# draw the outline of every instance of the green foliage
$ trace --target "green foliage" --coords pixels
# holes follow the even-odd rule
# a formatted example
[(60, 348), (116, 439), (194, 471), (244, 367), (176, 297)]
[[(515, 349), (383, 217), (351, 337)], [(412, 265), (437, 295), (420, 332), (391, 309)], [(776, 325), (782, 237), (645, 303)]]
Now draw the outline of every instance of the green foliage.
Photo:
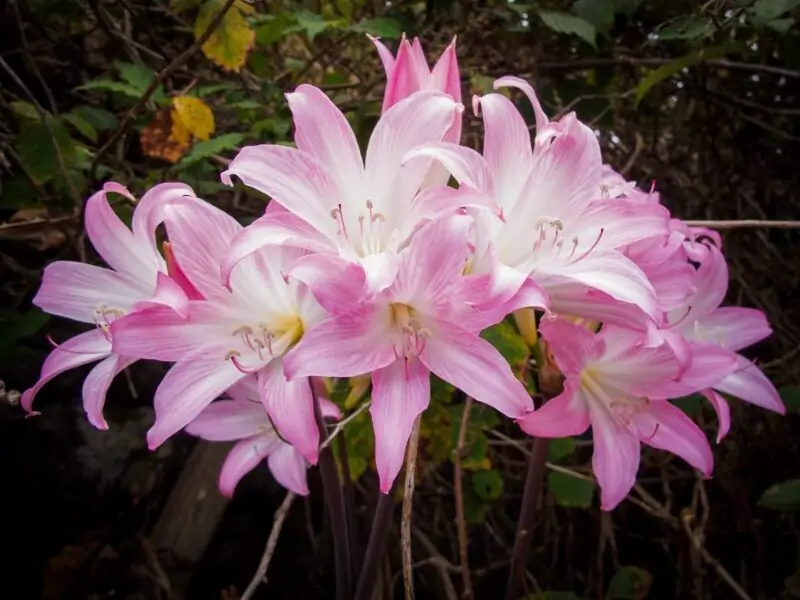
[(504, 487), (502, 476), (498, 471), (491, 469), (476, 472), (472, 476), (472, 486), (477, 495), (483, 500), (488, 501), (495, 500), (501, 497)]
[(702, 412), (703, 408), (708, 402), (705, 397), (698, 393), (672, 400), (672, 403), (679, 408), (691, 418), (694, 419)]
[(21, 122), (30, 121), (40, 121), (41, 119), (40, 115), (35, 106), (29, 102), (19, 101), (11, 101), (9, 104), (14, 114)]
[(655, 39), (659, 41), (672, 40), (693, 40), (707, 37), (713, 33), (714, 29), (713, 23), (707, 18), (694, 15), (689, 15), (664, 24), (655, 33)]
[(34, 307), (23, 313), (12, 315), (0, 321), (0, 356), (17, 356), (30, 353), (29, 349), (19, 346), (20, 342), (40, 332), (43, 327), (49, 322), (51, 316)]
[(22, 166), (37, 185), (45, 184), (61, 173), (62, 165), (66, 168), (73, 166), (78, 159), (78, 153), (77, 146), (62, 122), (52, 117), (47, 117), (47, 122), (28, 123), (24, 124), (16, 136), (14, 144)]
[(557, 503), (561, 506), (575, 508), (588, 508), (591, 506), (596, 486), (594, 482), (557, 471), (548, 473), (547, 484), (547, 488), (553, 495)]
[(800, 510), (800, 479), (792, 479), (774, 485), (768, 488), (763, 494), (758, 502), (760, 506), (774, 510), (787, 511), (795, 511)]
[(512, 366), (524, 366), (527, 362), (531, 352), (521, 336), (513, 326), (505, 320), (501, 322), (485, 330), (481, 333), (481, 337), (490, 342), (503, 356)]
[(785, 386), (778, 391), (787, 411), (800, 411), (800, 386)]
[(608, 600), (640, 600), (646, 598), (649, 593), (652, 583), (652, 576), (648, 571), (639, 567), (631, 566), (624, 566), (619, 569), (610, 582), (607, 594)]
[(596, 47), (596, 37), (597, 33), (594, 26), (589, 22), (584, 19), (568, 13), (545, 10), (539, 10), (538, 14), (544, 25), (556, 32), (561, 33), (574, 35), (585, 41), (593, 47)]
[(551, 462), (556, 463), (569, 456), (575, 451), (576, 447), (575, 439), (572, 437), (567, 437), (561, 438), (550, 439), (548, 447), (548, 461)]
[(400, 38), (402, 31), (402, 27), (400, 23), (394, 19), (386, 17), (379, 17), (381, 18), (367, 19), (352, 25), (347, 30), (359, 33), (364, 33), (383, 38), (392, 39)]
[(227, 133), (208, 140), (199, 142), (194, 145), (192, 149), (180, 162), (180, 166), (187, 166), (224, 151), (236, 149), (246, 137), (244, 134), (236, 133)]

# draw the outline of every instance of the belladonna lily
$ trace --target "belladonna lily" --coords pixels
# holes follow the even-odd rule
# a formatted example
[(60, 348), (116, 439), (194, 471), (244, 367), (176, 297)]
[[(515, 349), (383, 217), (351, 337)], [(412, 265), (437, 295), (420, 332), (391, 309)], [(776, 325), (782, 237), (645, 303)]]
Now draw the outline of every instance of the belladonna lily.
[(482, 111), (485, 128), (483, 156), (468, 148), (446, 143), (433, 143), (417, 149), (406, 157), (435, 157), (446, 166), (461, 185), (484, 192), (501, 206), (505, 219), (497, 218), (482, 211), (472, 272), (492, 274), (494, 298), (502, 300), (512, 296), (530, 279), (550, 295), (550, 309), (556, 312), (640, 326), (649, 318), (658, 319), (660, 315), (654, 290), (642, 271), (619, 251), (626, 245), (667, 231), (669, 215), (663, 206), (629, 200), (600, 198), (600, 189), (603, 167), (599, 144), (594, 133), (572, 113), (555, 122), (548, 122), (529, 84), (515, 78), (503, 78), (494, 84), (520, 86), (531, 98), (536, 109), (537, 133), (533, 148), (526, 124), (513, 103), (501, 94), (489, 94), (475, 100), (475, 109)]
[(533, 408), (531, 399), (499, 352), (478, 336), (478, 331), (488, 325), (487, 316), (474, 308), (476, 298), (470, 296), (469, 279), (463, 276), (471, 218), (464, 215), (456, 215), (429, 223), (419, 231), (400, 255), (397, 279), (389, 287), (372, 299), (344, 313), (333, 316), (309, 331), (284, 360), (285, 374), (292, 380), (310, 375), (338, 377), (349, 377), (372, 372), (373, 387), (371, 412), (375, 434), (376, 462), (382, 492), (387, 493), (402, 465), (405, 449), (414, 421), (430, 403), (430, 372), (462, 390), (468, 395), (511, 417), (520, 417)]
[(268, 195), (287, 210), (268, 213), (246, 228), (232, 243), (223, 263), (222, 274), (225, 281), (238, 262), (259, 248), (270, 245), (292, 245), (316, 253), (302, 258), (303, 267), (294, 274), (317, 291), (329, 290), (332, 280), (358, 279), (363, 285), (352, 287), (353, 301), (385, 289), (392, 283), (397, 272), (397, 253), (421, 223), (462, 205), (488, 204), (483, 195), (441, 186), (418, 192), (431, 160), (423, 159), (401, 164), (403, 156), (416, 145), (440, 140), (463, 110), (461, 105), (442, 92), (420, 91), (398, 102), (381, 117), (372, 134), (363, 161), (353, 132), (345, 117), (322, 91), (310, 85), (302, 85), (286, 96), (294, 118), (296, 148), (276, 145), (253, 146), (242, 149), (222, 177), (229, 185), (234, 177)]
[(170, 311), (154, 307), (113, 323), (112, 330), (115, 351), (130, 356), (175, 362), (159, 386), (154, 399), (156, 422), (148, 433), (148, 443), (152, 449), (195, 419), (207, 405), (233, 385), (250, 374), (256, 375), (261, 399), (272, 422), (286, 441), (290, 443), (312, 464), (317, 460), (319, 434), (315, 420), (312, 393), (306, 377), (288, 383), (283, 376), (281, 357), (316, 322), (324, 318), (324, 312), (303, 284), (284, 275), (285, 266), (297, 258), (303, 251), (281, 248), (267, 248), (251, 255), (240, 263), (231, 275), (229, 290), (219, 283), (219, 264), (231, 242), (241, 232), (242, 226), (222, 211), (198, 199), (183, 199), (164, 208), (165, 224), (176, 260), (188, 279), (206, 300), (189, 302), (187, 320), (179, 319)]
[(680, 336), (689, 342), (689, 346), (695, 351), (715, 352), (734, 361), (737, 369), (712, 383), (701, 392), (712, 404), (718, 414), (719, 422), (718, 442), (726, 435), (730, 428), (730, 408), (727, 402), (718, 392), (726, 393), (758, 406), (781, 414), (785, 414), (785, 408), (775, 387), (755, 364), (736, 352), (769, 336), (772, 331), (763, 312), (756, 309), (739, 307), (720, 307), (727, 291), (729, 277), (725, 258), (715, 245), (708, 244), (703, 258), (696, 272), (695, 279), (696, 290), (683, 306), (670, 312), (668, 316), (668, 327), (663, 333)]
[(134, 210), (131, 230), (117, 216), (107, 199), (109, 193), (118, 194), (135, 203), (134, 198), (126, 188), (116, 183), (106, 183), (102, 190), (89, 198), (85, 208), (85, 226), (88, 237), (98, 254), (112, 268), (106, 268), (82, 263), (62, 261), (53, 263), (45, 269), (41, 286), (33, 301), (36, 306), (51, 314), (95, 325), (94, 329), (76, 336), (56, 347), (44, 362), (40, 378), (34, 386), (23, 393), (21, 404), (29, 412), (40, 388), (54, 377), (70, 369), (97, 361), (102, 361), (90, 371), (83, 384), (83, 405), (90, 423), (101, 429), (109, 428), (102, 413), (107, 391), (114, 377), (122, 370), (134, 362), (136, 357), (112, 351), (110, 326), (117, 319), (135, 310), (159, 305), (178, 319), (185, 317), (188, 309), (188, 296), (197, 293), (192, 288), (181, 288), (182, 275), (173, 260), (165, 261), (156, 246), (155, 231), (160, 221), (160, 206), (170, 198), (194, 195), (192, 189), (182, 184), (160, 184), (146, 193)]
[[(430, 89), (442, 91), (460, 103), (462, 99), (460, 74), (457, 59), (455, 37), (439, 58), (433, 68), (429, 68), (423, 49), (417, 37), (410, 44), (403, 34), (396, 57), (379, 39), (370, 36), (378, 51), (387, 77), (387, 82), (384, 94), (382, 113), (386, 111), (401, 100), (420, 90)], [(449, 173), (439, 165), (433, 165), (422, 184), (423, 188), (436, 184), (443, 185), (449, 178)], [(445, 142), (459, 143), (462, 129), (462, 116), (459, 114), (442, 138)]]
[(634, 485), (639, 464), (641, 443), (676, 454), (707, 476), (712, 475), (713, 457), (706, 436), (690, 418), (663, 398), (682, 395), (700, 389), (731, 370), (733, 366), (730, 361), (699, 360), (686, 381), (679, 380), (680, 370), (677, 360), (667, 344), (652, 348), (644, 347), (640, 332), (605, 325), (598, 334), (564, 319), (550, 316), (543, 319), (540, 329), (558, 367), (565, 376), (563, 392), (538, 409), (518, 421), (523, 430), (532, 435), (543, 437), (559, 437), (581, 434), (591, 426), (594, 442), (593, 469), (601, 489), (601, 502), (603, 510), (611, 510), (623, 499)]
[[(307, 496), (308, 490), (306, 473), (308, 464), (300, 452), (281, 438), (274, 429), (260, 400), (258, 382), (256, 376), (248, 376), (233, 386), (225, 393), (227, 398), (210, 403), (185, 429), (192, 435), (210, 441), (237, 441), (223, 463), (219, 477), (219, 489), (225, 496), (232, 496), (235, 488), (243, 477), (265, 459), (271, 472), (280, 485), (297, 494)], [(325, 399), (319, 398), (323, 416), (338, 419), (341, 415), (336, 405)]]

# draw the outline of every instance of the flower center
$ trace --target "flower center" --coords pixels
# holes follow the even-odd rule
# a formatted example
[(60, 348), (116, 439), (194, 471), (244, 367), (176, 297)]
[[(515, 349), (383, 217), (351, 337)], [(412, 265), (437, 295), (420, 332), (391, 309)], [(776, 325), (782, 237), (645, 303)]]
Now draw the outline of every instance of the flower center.
[(110, 341), (111, 337), (110, 327), (112, 322), (117, 319), (126, 315), (126, 311), (121, 309), (110, 307), (104, 303), (100, 303), (95, 308), (93, 314), (93, 321), (97, 327), (101, 330), (104, 336)]
[(393, 303), (389, 305), (390, 320), (393, 325), (398, 328), (400, 333), (394, 347), (395, 353), (398, 357), (410, 357), (418, 355), (423, 351), (426, 341), (431, 335), (431, 331), (422, 324), (416, 310), (407, 304), (399, 303)]
[[(553, 259), (561, 258), (565, 240), (563, 223), (560, 219), (543, 216), (537, 220), (533, 230), (537, 232), (533, 245), (533, 259), (535, 260), (546, 254), (548, 258)], [(577, 235), (572, 237), (568, 244), (570, 248), (569, 254), (563, 258), (571, 264), (580, 261), (591, 253), (598, 245), (604, 233), (604, 229), (600, 228), (598, 236), (588, 249), (576, 256), (580, 240)]]
[(304, 332), (304, 324), (298, 315), (289, 315), (280, 318), (269, 325), (259, 324), (254, 327), (247, 325), (240, 325), (232, 331), (232, 337), (239, 337), (244, 347), (244, 352), (237, 349), (229, 350), (225, 356), (225, 360), (231, 360), (240, 371), (247, 373), (253, 373), (264, 367), (272, 358), (281, 356), (300, 340)]
[(628, 429), (635, 430), (635, 426), (631, 418), (648, 405), (650, 400), (643, 397), (633, 397), (614, 389), (610, 390), (598, 380), (598, 375), (590, 366), (581, 371), (580, 379), (582, 387), (588, 392), (591, 397), (600, 400), (616, 421)]
[[(367, 200), (365, 206), (366, 210), (358, 212), (356, 218), (348, 220), (348, 216), (352, 217), (354, 215), (346, 215), (341, 204), (331, 210), (331, 216), (337, 223), (338, 229), (337, 234), (343, 238), (346, 244), (353, 248), (358, 255), (362, 257), (371, 254), (376, 254), (383, 251), (388, 232), (386, 228), (386, 218), (384, 214), (374, 210), (374, 205), (371, 200)], [(357, 223), (357, 240), (350, 237), (356, 234), (354, 229)], [(348, 223), (352, 226), (348, 230)]]

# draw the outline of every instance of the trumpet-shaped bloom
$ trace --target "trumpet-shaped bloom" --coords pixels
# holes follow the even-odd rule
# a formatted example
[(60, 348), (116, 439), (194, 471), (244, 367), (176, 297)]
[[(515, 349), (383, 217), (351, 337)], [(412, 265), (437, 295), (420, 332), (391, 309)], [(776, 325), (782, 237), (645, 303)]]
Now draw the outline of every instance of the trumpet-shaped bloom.
[(231, 273), (230, 290), (219, 283), (219, 265), (229, 245), (243, 229), (233, 218), (211, 205), (196, 199), (185, 199), (163, 208), (164, 221), (176, 260), (188, 279), (206, 299), (189, 302), (187, 319), (180, 319), (172, 312), (156, 307), (133, 314), (114, 323), (112, 331), (115, 352), (139, 358), (176, 361), (159, 386), (154, 399), (156, 422), (147, 434), (150, 447), (155, 448), (194, 419), (217, 397), (249, 374), (256, 374), (261, 399), (272, 422), (285, 440), (290, 443), (312, 464), (317, 460), (319, 433), (315, 422), (312, 392), (307, 378), (287, 382), (283, 376), (281, 357), (315, 323), (324, 317), (324, 312), (304, 284), (285, 276), (284, 269), (304, 251), (282, 248), (267, 248), (248, 257)]
[(692, 348), (702, 348), (707, 352), (714, 352), (736, 362), (736, 369), (717, 381), (711, 383), (703, 392), (717, 412), (720, 424), (717, 441), (721, 440), (730, 429), (730, 409), (726, 401), (718, 392), (726, 393), (758, 406), (781, 414), (785, 414), (785, 408), (775, 387), (753, 362), (741, 356), (736, 352), (768, 337), (772, 331), (763, 312), (756, 309), (740, 307), (720, 307), (727, 291), (729, 277), (725, 258), (715, 245), (707, 244), (705, 250), (694, 254), (702, 260), (695, 274), (695, 292), (683, 306), (670, 312), (668, 316), (668, 328), (661, 334), (677, 335), (688, 341)]
[(700, 357), (684, 381), (678, 362), (670, 348), (664, 344), (656, 348), (644, 347), (641, 333), (607, 325), (597, 334), (561, 318), (545, 317), (539, 326), (557, 365), (565, 377), (564, 391), (539, 409), (517, 421), (523, 430), (532, 435), (544, 437), (558, 437), (581, 434), (591, 425), (594, 443), (593, 468), (601, 488), (601, 502), (603, 510), (611, 510), (625, 497), (634, 484), (640, 460), (640, 443), (672, 452), (710, 477), (713, 467), (713, 457), (706, 436), (682, 411), (664, 399), (701, 389), (734, 368), (730, 361), (717, 362)]
[(542, 287), (550, 297), (549, 308), (556, 312), (590, 317), (600, 320), (640, 326), (649, 318), (658, 319), (660, 314), (654, 289), (641, 269), (620, 251), (628, 244), (668, 232), (669, 214), (661, 205), (622, 199), (601, 198), (600, 185), (604, 172), (599, 145), (594, 132), (570, 113), (555, 123), (547, 120), (530, 86), (515, 78), (503, 78), (494, 84), (520, 86), (534, 102), (537, 119), (537, 135), (532, 146), (527, 126), (515, 106), (501, 94), (489, 94), (475, 100), (476, 111), (479, 105), (485, 126), (483, 155), (453, 144), (435, 143), (416, 149), (407, 158), (423, 156), (439, 159), (461, 184), (485, 193), (501, 206), (505, 219), (497, 218), (483, 211), (485, 218), (479, 220), (473, 272), (492, 274), (494, 298), (501, 300), (512, 297), (528, 279)]
[(51, 314), (95, 325), (93, 329), (56, 346), (43, 364), (40, 378), (33, 387), (22, 393), (21, 405), (30, 412), (36, 393), (52, 378), (68, 370), (97, 361), (102, 361), (91, 370), (83, 384), (83, 404), (89, 420), (96, 428), (108, 429), (102, 413), (107, 391), (114, 377), (122, 370), (134, 362), (135, 358), (112, 351), (110, 327), (115, 320), (135, 310), (160, 305), (180, 319), (187, 315), (188, 295), (196, 292), (190, 288), (184, 289), (180, 283), (182, 274), (173, 261), (165, 261), (158, 251), (154, 233), (161, 220), (160, 205), (169, 198), (194, 195), (192, 189), (182, 184), (160, 184), (146, 193), (134, 210), (131, 230), (120, 220), (108, 202), (107, 195), (113, 192), (135, 202), (134, 198), (126, 188), (116, 183), (106, 183), (102, 190), (89, 198), (85, 208), (85, 226), (88, 237), (97, 252), (111, 268), (66, 261), (55, 262), (45, 269), (41, 286), (33, 301), (36, 306)]
[(346, 118), (322, 91), (310, 85), (302, 85), (287, 97), (294, 119), (296, 148), (274, 145), (247, 146), (240, 152), (223, 175), (223, 181), (230, 184), (232, 176), (269, 196), (287, 210), (269, 212), (249, 226), (233, 242), (221, 268), (225, 280), (238, 262), (259, 248), (269, 245), (289, 245), (306, 249), (316, 254), (302, 258), (303, 267), (295, 275), (322, 295), (342, 279), (359, 280), (362, 288), (352, 302), (390, 286), (397, 273), (397, 253), (423, 221), (472, 202), (487, 203), (483, 195), (458, 193), (448, 187), (432, 188), (417, 194), (431, 162), (427, 158), (403, 165), (401, 159), (412, 147), (441, 139), (464, 108), (445, 93), (430, 90), (417, 92), (395, 104), (380, 119), (371, 136), (364, 161), (362, 160), (355, 136)]
[[(430, 69), (418, 37), (410, 43), (403, 34), (396, 57), (379, 39), (370, 36), (378, 51), (387, 77), (387, 84), (385, 89), (382, 112), (386, 111), (398, 102), (417, 91), (429, 89), (443, 91), (459, 103), (462, 99), (460, 75), (457, 59), (455, 38), (449, 44), (432, 69)], [(431, 167), (422, 185), (423, 188), (438, 184), (442, 185), (447, 183), (450, 174), (440, 165), (436, 164)], [(441, 140), (458, 144), (460, 140), (462, 128), (462, 116), (458, 115)]]
[(462, 275), (468, 250), (469, 216), (458, 215), (430, 223), (419, 231), (399, 256), (398, 277), (386, 290), (347, 313), (333, 316), (310, 331), (284, 359), (285, 374), (292, 380), (309, 375), (347, 377), (371, 373), (373, 385), (371, 412), (375, 434), (376, 461), (382, 492), (387, 493), (402, 465), (405, 449), (414, 421), (430, 402), (430, 372), (461, 389), (467, 394), (511, 417), (519, 417), (533, 408), (531, 399), (499, 352), (476, 333), (487, 324), (484, 316), (473, 306), (479, 298), (469, 296), (469, 280)]
[[(213, 402), (204, 408), (197, 417), (187, 425), (186, 431), (192, 435), (210, 441), (237, 441), (225, 459), (219, 475), (219, 489), (225, 496), (232, 496), (239, 481), (265, 459), (275, 479), (285, 488), (299, 495), (308, 495), (308, 490), (306, 473), (308, 464), (300, 452), (280, 438), (272, 426), (266, 411), (259, 399), (258, 379), (250, 375), (232, 387), (225, 393), (228, 398)], [(325, 399), (319, 398), (323, 416), (338, 419), (341, 415), (336, 405)]]

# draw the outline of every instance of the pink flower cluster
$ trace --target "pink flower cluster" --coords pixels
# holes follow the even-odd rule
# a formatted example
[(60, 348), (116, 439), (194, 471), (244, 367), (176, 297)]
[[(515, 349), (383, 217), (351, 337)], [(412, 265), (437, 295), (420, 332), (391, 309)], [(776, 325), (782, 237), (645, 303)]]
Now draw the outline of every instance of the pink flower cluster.
[[(776, 412), (784, 410), (775, 389), (756, 366), (736, 352), (771, 334), (763, 313), (753, 309), (721, 307), (729, 278), (718, 235), (672, 218), (655, 192), (644, 192), (604, 164), (596, 134), (572, 112), (554, 121), (546, 116), (530, 84), (513, 76), (496, 80), (495, 88), (517, 88), (527, 96), (535, 112), (535, 137), (514, 104), (500, 92), (473, 98), (472, 109), (484, 121), (483, 153), (459, 145), (464, 110), (454, 43), (430, 70), (418, 41), (403, 41), (396, 56), (375, 39), (388, 79), (381, 116), (362, 155), (347, 118), (319, 88), (303, 84), (286, 96), (294, 121), (294, 147), (270, 144), (244, 147), (221, 176), (227, 185), (237, 180), (273, 199), (262, 216), (246, 228), (177, 182), (157, 185), (136, 204), (131, 230), (118, 219), (106, 198), (111, 192), (134, 199), (124, 187), (110, 183), (86, 202), (86, 228), (89, 239), (110, 268), (62, 261), (48, 266), (34, 303), (45, 311), (96, 326), (56, 347), (44, 364), (40, 381), (23, 396), (28, 411), (40, 386), (67, 369), (99, 360), (82, 387), (88, 420), (104, 429), (103, 406), (111, 380), (139, 358), (173, 363), (154, 397), (156, 419), (147, 436), (151, 449), (181, 430), (209, 440), (238, 440), (221, 473), (220, 486), (227, 493), (265, 457), (279, 482), (297, 493), (306, 493), (305, 468), (317, 461), (320, 443), (311, 378), (371, 375), (375, 455), (381, 491), (388, 492), (401, 468), (413, 422), (429, 405), (431, 372), (515, 421), (530, 435), (552, 437), (581, 434), (591, 426), (594, 440), (593, 466), (602, 490), (602, 507), (611, 510), (635, 484), (642, 443), (674, 453), (708, 476), (714, 461), (706, 435), (669, 400), (700, 391), (718, 412), (720, 441), (731, 426), (727, 394)], [(563, 392), (538, 408), (499, 352), (478, 334), (513, 312), (540, 310), (539, 330), (549, 356), (564, 376)], [(160, 253), (155, 233), (163, 223), (169, 242)], [(322, 413), (338, 418), (336, 407), (321, 399)]]

